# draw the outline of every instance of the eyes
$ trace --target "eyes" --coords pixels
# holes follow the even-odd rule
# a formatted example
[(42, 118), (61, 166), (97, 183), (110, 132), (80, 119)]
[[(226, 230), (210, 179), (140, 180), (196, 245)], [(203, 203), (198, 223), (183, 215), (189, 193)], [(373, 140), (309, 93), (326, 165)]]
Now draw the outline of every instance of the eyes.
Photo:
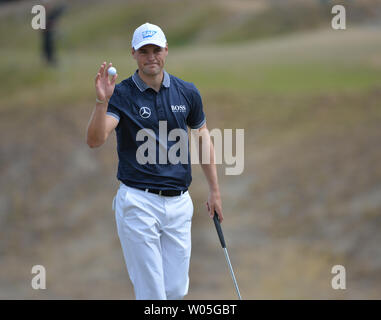
[[(150, 51), (144, 48), (142, 48), (138, 50), (138, 53), (141, 54), (148, 54), (149, 52)], [(158, 48), (154, 48), (153, 51), (154, 54), (157, 54), (162, 52), (163, 50), (163, 48), (159, 47)]]

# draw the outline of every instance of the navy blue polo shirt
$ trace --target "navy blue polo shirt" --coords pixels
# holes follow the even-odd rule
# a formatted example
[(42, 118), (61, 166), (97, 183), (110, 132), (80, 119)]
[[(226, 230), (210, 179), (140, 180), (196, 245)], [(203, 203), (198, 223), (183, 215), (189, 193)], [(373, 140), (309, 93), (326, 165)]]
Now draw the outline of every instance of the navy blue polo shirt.
[[(107, 114), (119, 119), (116, 129), (118, 155), (119, 159), (117, 178), (128, 186), (139, 188), (153, 188), (163, 190), (184, 190), (188, 188), (191, 182), (191, 165), (188, 140), (188, 136), (186, 135), (187, 160), (174, 164), (169, 161), (162, 163), (159, 158), (160, 143), (159, 138), (159, 121), (162, 129), (162, 121), (166, 121), (167, 137), (172, 129), (182, 129), (187, 133), (188, 126), (192, 129), (197, 129), (203, 126), (206, 121), (201, 97), (199, 92), (193, 83), (184, 81), (164, 71), (164, 77), (159, 93), (151, 88), (141, 79), (136, 71), (134, 75), (116, 85), (114, 92), (109, 102)], [(137, 133), (142, 129), (151, 129), (155, 135), (152, 139), (156, 139), (156, 158), (155, 163), (140, 164), (137, 159), (137, 149), (148, 140), (138, 142)], [(168, 151), (180, 138), (175, 141), (167, 141), (167, 147), (165, 151), (168, 156)]]

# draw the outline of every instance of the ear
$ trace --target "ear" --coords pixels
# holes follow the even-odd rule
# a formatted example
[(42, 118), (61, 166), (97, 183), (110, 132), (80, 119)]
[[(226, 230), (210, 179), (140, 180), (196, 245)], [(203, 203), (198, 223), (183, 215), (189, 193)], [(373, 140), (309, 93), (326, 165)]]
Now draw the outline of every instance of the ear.
[(132, 46), (131, 50), (131, 54), (136, 61), (135, 53), (136, 51)]
[(168, 43), (166, 43), (166, 47), (164, 48), (166, 56), (168, 55)]

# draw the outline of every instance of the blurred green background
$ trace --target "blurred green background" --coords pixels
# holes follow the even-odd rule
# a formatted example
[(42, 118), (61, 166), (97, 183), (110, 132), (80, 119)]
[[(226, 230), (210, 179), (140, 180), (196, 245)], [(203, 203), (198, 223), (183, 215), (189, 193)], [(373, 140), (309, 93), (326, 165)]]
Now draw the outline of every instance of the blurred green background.
[[(94, 105), (94, 77), (102, 61), (111, 61), (118, 71), (120, 81), (130, 76), (137, 68), (130, 54), (131, 36), (136, 27), (148, 21), (160, 25), (166, 34), (169, 46), (166, 71), (196, 84), (202, 95), (209, 129), (245, 129), (245, 169), (241, 176), (225, 176), (225, 165), (218, 166), (225, 220), (222, 226), (243, 299), (381, 299), (381, 148), (381, 0), (348, 1), (246, 0), (185, 1), (181, 0), (129, 1), (66, 1), (66, 10), (58, 22), (56, 38), (58, 46), (58, 66), (48, 67), (41, 57), (41, 32), (31, 28), (33, 1), (12, 1), (0, 4), (0, 264), (0, 299), (134, 299), (133, 290), (126, 270), (111, 208), (112, 199), (118, 188), (116, 177), (117, 163), (115, 133), (100, 149), (90, 149), (86, 144), (86, 127)], [(195, 208), (192, 230), (192, 253), (188, 299), (234, 299), (236, 295), (214, 227), (205, 210), (207, 184), (199, 166), (194, 165), (191, 192)], [(347, 12), (347, 30), (331, 29), (331, 7), (336, 4), (344, 4)], [(36, 291), (30, 286), (32, 265), (44, 265), (47, 271), (47, 289)], [(346, 290), (333, 290), (331, 269), (335, 264), (346, 267)]]

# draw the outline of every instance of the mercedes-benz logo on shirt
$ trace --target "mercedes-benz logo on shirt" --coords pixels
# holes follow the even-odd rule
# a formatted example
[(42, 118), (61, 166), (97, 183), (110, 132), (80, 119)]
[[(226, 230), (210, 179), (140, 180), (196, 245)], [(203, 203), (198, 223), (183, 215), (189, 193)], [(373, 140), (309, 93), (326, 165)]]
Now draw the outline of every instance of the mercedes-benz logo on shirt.
[(139, 113), (142, 118), (146, 118), (150, 117), (151, 113), (151, 110), (147, 107), (141, 107), (139, 111)]

